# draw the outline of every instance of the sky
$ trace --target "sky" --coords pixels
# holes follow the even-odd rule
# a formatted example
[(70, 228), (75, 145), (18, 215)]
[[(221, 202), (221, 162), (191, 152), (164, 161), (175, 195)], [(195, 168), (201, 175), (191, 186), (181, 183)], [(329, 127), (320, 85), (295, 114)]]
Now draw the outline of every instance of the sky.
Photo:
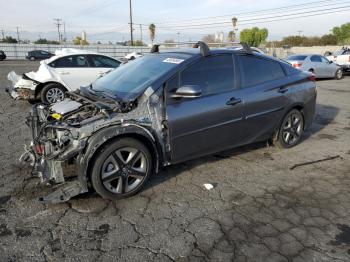
[[(100, 41), (105, 42), (109, 41), (116, 42), (130, 39), (130, 33), (128, 28), (129, 18), (129, 0), (10, 0), (0, 0), (1, 11), (0, 18), (0, 30), (4, 30), (5, 35), (16, 36), (16, 27), (19, 27), (20, 37), (32, 40), (38, 39), (39, 37), (57, 40), (57, 29), (54, 24), (54, 18), (62, 18), (65, 22), (68, 41), (80, 34), (83, 30), (87, 32), (88, 41)], [(315, 2), (315, 0), (238, 0), (175, 0), (171, 1), (151, 0), (132, 0), (133, 9), (134, 31), (135, 39), (141, 39), (141, 32), (139, 24), (143, 24), (143, 40), (149, 43), (149, 34), (146, 26), (153, 22), (156, 26), (156, 41), (160, 42), (169, 39), (184, 41), (193, 40), (200, 40), (204, 35), (222, 31), (226, 34), (231, 30), (230, 17), (236, 14), (285, 6), (300, 4), (308, 2)], [(264, 27), (269, 30), (269, 40), (279, 40), (284, 36), (301, 34), (308, 36), (315, 36), (325, 34), (334, 27), (350, 21), (350, 0), (341, 1), (329, 0), (330, 5), (318, 9), (348, 7), (346, 12), (336, 13), (330, 13), (320, 16), (313, 16), (285, 21), (262, 23), (255, 20), (249, 23), (250, 19), (259, 18), (259, 12), (252, 15), (237, 15), (239, 31), (253, 26)], [(214, 28), (207, 28), (185, 29), (183, 25), (212, 22), (225, 21), (226, 25), (219, 25)], [(227, 14), (227, 17), (212, 19), (188, 21), (190, 19), (197, 19), (209, 17), (223, 16)], [(183, 24), (179, 27), (178, 22), (184, 20)], [(308, 11), (300, 9), (296, 12)], [(246, 21), (240, 25), (241, 20)], [(279, 16), (275, 12), (273, 16)]]

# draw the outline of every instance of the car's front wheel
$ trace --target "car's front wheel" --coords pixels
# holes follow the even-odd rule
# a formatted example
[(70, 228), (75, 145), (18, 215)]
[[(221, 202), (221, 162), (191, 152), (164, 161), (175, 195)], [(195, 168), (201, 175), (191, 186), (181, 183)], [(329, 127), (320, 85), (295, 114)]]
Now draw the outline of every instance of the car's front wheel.
[(140, 191), (147, 181), (152, 172), (152, 160), (151, 153), (144, 144), (132, 138), (122, 138), (110, 143), (107, 143), (99, 152), (93, 163), (91, 178), (91, 182), (93, 187), (98, 194), (104, 198), (114, 200), (131, 196)]
[(47, 84), (42, 90), (40, 94), (41, 101), (44, 103), (48, 104), (52, 104), (63, 100), (65, 96), (65, 92), (66, 90), (61, 85), (54, 83), (50, 83), (52, 84)]
[(276, 138), (274, 142), (278, 147), (285, 148), (289, 148), (294, 146), (299, 143), (304, 129), (304, 121), (302, 113), (298, 110), (297, 109), (293, 109), (284, 117)]

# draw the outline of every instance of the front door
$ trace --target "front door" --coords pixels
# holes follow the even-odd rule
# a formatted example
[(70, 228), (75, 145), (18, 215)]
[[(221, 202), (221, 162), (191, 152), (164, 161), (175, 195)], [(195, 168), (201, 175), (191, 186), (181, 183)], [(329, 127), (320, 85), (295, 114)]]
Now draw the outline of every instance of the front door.
[[(240, 97), (241, 91), (236, 89), (236, 81), (233, 57), (230, 53), (226, 55), (220, 55), (204, 57), (188, 67), (168, 81), (166, 88), (167, 96), (167, 105), (166, 109), (170, 138), (172, 163), (178, 162), (230, 148), (239, 143), (244, 132), (241, 128), (244, 108), (244, 100)], [(194, 98), (172, 98), (171, 95), (181, 86), (187, 85), (196, 85), (202, 88), (202, 93), (200, 97)]]

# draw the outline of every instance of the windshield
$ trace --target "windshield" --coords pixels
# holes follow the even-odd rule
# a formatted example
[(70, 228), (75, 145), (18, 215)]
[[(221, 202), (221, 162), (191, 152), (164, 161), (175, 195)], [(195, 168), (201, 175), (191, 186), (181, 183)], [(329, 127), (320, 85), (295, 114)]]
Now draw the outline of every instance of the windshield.
[(135, 98), (155, 81), (180, 63), (184, 61), (184, 59), (176, 58), (172, 57), (169, 53), (169, 55), (147, 55), (127, 63), (128, 64), (123, 65), (101, 78), (95, 81), (92, 85), (92, 89), (98, 91), (104, 91), (114, 95), (124, 100), (130, 100)]
[(304, 59), (308, 56), (304, 55), (294, 55), (289, 57), (288, 56), (287, 60), (294, 60), (301, 61), (306, 60)]

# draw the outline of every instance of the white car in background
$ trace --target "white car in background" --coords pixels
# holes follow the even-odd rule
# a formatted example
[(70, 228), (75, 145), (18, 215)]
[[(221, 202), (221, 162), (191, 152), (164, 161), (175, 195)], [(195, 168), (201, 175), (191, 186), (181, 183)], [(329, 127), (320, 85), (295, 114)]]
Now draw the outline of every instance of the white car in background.
[(327, 59), (337, 64), (344, 70), (350, 70), (350, 48), (346, 47), (343, 47), (343, 48), (333, 53), (327, 51), (325, 55)]
[(26, 73), (21, 76), (12, 71), (8, 74), (8, 78), (13, 84), (6, 89), (14, 99), (25, 99), (31, 101), (39, 99), (44, 103), (51, 104), (64, 99), (65, 92), (70, 91), (74, 91), (78, 89), (82, 86), (87, 86), (108, 72), (118, 67), (122, 62), (108, 56), (84, 50), (72, 49), (63, 49), (55, 52), (55, 55), (49, 59), (41, 61), (38, 71)]
[(124, 58), (128, 60), (133, 60), (139, 57), (141, 57), (144, 55), (141, 53), (137, 52), (134, 52), (127, 54)]

